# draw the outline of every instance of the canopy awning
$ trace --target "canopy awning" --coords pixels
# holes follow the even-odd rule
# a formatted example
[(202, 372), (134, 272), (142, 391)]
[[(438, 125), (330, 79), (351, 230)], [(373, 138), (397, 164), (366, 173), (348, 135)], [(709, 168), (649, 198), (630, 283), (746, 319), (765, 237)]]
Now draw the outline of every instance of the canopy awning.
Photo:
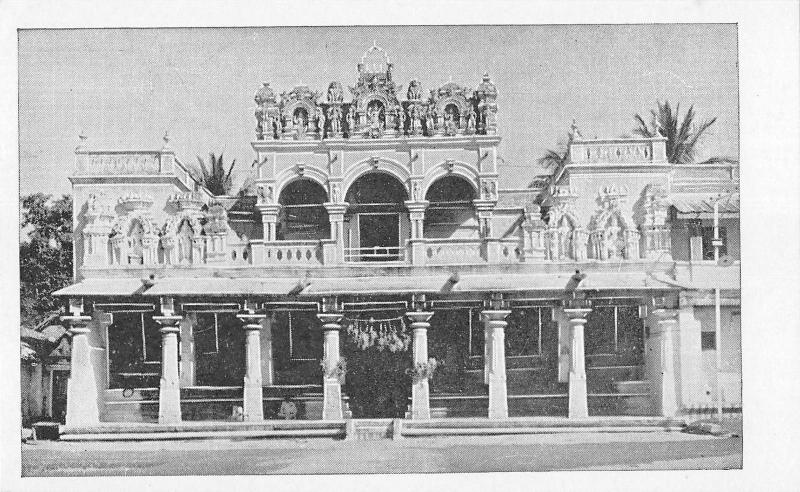
[[(462, 275), (459, 282), (454, 285), (451, 292), (520, 292), (524, 291), (555, 292), (564, 292), (572, 277), (572, 273), (554, 273), (552, 274), (509, 274), (487, 275)], [(578, 290), (671, 290), (677, 288), (653, 278), (642, 272), (625, 273), (587, 272), (587, 276), (578, 286)]]
[(54, 292), (52, 296), (67, 296), (71, 297), (94, 296), (131, 296), (137, 294), (141, 294), (146, 288), (142, 280), (133, 278), (123, 278), (105, 279), (94, 278), (83, 280), (75, 284), (66, 287)]
[[(692, 193), (673, 193), (668, 196), (668, 203), (674, 207), (679, 215), (687, 215), (693, 218), (713, 218), (713, 213), (714, 203), (718, 198), (719, 194), (691, 192)], [(736, 193), (729, 196), (723, 197), (719, 202), (718, 210), (721, 217), (738, 217), (740, 210), (740, 195)]]
[(329, 278), (314, 278), (309, 280), (309, 285), (302, 291), (302, 295), (322, 295), (355, 294), (371, 295), (392, 294), (429, 293), (447, 292), (450, 285), (449, 275), (436, 275), (434, 276), (389, 276), (367, 277)]
[(213, 278), (165, 278), (155, 280), (155, 284), (143, 294), (147, 296), (213, 296), (272, 295), (286, 295), (301, 290), (300, 281), (296, 278)]

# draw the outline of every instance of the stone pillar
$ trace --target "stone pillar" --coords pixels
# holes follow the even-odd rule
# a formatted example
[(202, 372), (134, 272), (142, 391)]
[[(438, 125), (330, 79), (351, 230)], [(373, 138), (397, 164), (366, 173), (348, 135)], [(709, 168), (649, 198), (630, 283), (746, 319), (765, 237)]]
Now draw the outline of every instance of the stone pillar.
[(153, 316), (153, 320), (161, 325), (162, 343), (162, 376), (160, 380), (159, 397), (159, 423), (177, 423), (181, 421), (180, 392), (178, 361), (178, 335), (180, 328), (181, 316), (173, 315), (165, 315), (163, 316)]
[[(411, 224), (411, 236), (410, 240), (412, 260), (412, 264), (417, 265), (424, 265), (426, 261), (426, 242), (424, 238), (424, 224), (425, 212), (429, 204), (429, 201), (419, 200), (414, 201), (406, 201), (405, 203), (409, 211), (409, 216)], [(412, 186), (417, 187), (416, 183)]]
[[(413, 361), (414, 365), (421, 363), (427, 364), (428, 360), (428, 346), (427, 331), (431, 326), (429, 322), (434, 313), (422, 311), (406, 312), (406, 316), (412, 321), (411, 326), (413, 333)], [(412, 390), (412, 398), (411, 419), (430, 419), (429, 382), (428, 378), (424, 378), (419, 380), (413, 381)]]
[(272, 203), (258, 203), (256, 206), (260, 212), (262, 217), (263, 233), (263, 238), (264, 242), (276, 241), (277, 224), (277, 220), (281, 205)]
[(246, 372), (244, 377), (243, 400), (244, 421), (260, 421), (264, 419), (261, 357), (261, 342), (260, 331), (262, 327), (261, 323), (266, 316), (262, 314), (240, 314), (236, 316), (242, 321), (246, 334)]
[(185, 317), (179, 324), (181, 331), (180, 339), (181, 349), (180, 372), (180, 387), (195, 386), (195, 358), (194, 347), (193, 324), (196, 320), (196, 317)]
[(75, 427), (97, 425), (99, 421), (98, 394), (90, 346), (88, 338), (90, 330), (87, 326), (92, 317), (74, 314), (60, 318), (72, 337), (70, 374), (67, 385), (67, 395), (66, 426)]
[(31, 384), (30, 391), (30, 409), (31, 415), (37, 418), (41, 417), (43, 413), (43, 386), (44, 382), (43, 377), (43, 361), (35, 361), (32, 366)]
[(481, 313), (485, 324), (486, 344), (489, 348), (488, 353), (488, 364), (489, 403), (488, 418), (493, 419), (503, 419), (508, 418), (508, 408), (507, 397), (504, 329), (507, 325), (505, 318), (512, 312), (509, 310), (486, 310)]
[(567, 316), (572, 327), (569, 381), (569, 405), (568, 418), (588, 418), (588, 397), (585, 364), (584, 335), (584, 328), (587, 321), (586, 317), (592, 310), (588, 308), (565, 308), (564, 312)]
[(272, 334), (272, 326), (274, 319), (271, 315), (265, 319), (264, 329), (261, 338), (261, 367), (262, 381), (263, 385), (270, 386), (274, 384), (274, 364), (273, 357)]
[(523, 241), (524, 245), (525, 260), (540, 261), (545, 259), (545, 237), (546, 225), (541, 218), (541, 213), (539, 205), (528, 205), (525, 211), (525, 220), (522, 225), (524, 233)]
[(651, 328), (651, 339), (658, 345), (659, 361), (659, 370), (653, 375), (658, 379), (654, 383), (656, 394), (656, 405), (660, 416), (669, 417), (675, 416), (678, 410), (676, 384), (676, 376), (674, 368), (674, 334), (677, 330), (677, 311), (673, 309), (656, 309), (653, 313), (657, 318), (657, 325), (653, 331)]
[(344, 224), (344, 218), (348, 205), (347, 203), (337, 203), (329, 202), (324, 204), (329, 216), (330, 228), (330, 238), (335, 241), (335, 253), (329, 258), (327, 254), (324, 258), (324, 264), (341, 264), (344, 260), (344, 245), (345, 241)]
[(324, 350), (323, 359), (325, 365), (323, 369), (323, 420), (339, 420), (343, 418), (341, 383), (335, 373), (335, 369), (340, 359), (339, 342), (339, 333), (342, 328), (341, 321), (344, 315), (340, 313), (319, 313), (318, 317), (323, 324), (322, 328), (324, 337), (323, 346)]

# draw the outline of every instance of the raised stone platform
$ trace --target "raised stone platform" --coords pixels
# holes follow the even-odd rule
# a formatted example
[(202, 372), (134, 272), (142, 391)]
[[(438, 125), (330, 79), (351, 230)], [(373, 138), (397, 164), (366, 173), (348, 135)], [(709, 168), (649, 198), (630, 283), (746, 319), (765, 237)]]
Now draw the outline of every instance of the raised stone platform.
[(331, 421), (267, 421), (255, 423), (249, 422), (184, 422), (177, 424), (126, 423), (109, 423), (86, 427), (62, 427), (60, 439), (69, 441), (134, 440), (177, 440), (231, 438), (246, 439), (283, 438), (324, 438), (366, 440), (392, 438), (457, 435), (510, 435), (514, 434), (597, 433), (673, 432), (684, 430), (687, 424), (686, 419), (653, 417), (591, 417), (584, 419), (571, 419), (560, 417), (535, 417), (492, 420), (484, 418), (456, 418), (421, 420), (397, 419), (358, 419)]

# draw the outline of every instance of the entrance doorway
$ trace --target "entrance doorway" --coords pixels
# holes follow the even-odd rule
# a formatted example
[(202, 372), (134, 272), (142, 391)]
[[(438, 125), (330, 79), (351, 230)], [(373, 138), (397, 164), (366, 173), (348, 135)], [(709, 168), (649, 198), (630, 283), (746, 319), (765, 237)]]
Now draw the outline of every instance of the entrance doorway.
[(342, 338), (342, 353), (347, 361), (347, 372), (344, 391), (349, 397), (350, 410), (355, 418), (403, 418), (407, 410), (411, 393), (411, 376), (406, 372), (411, 366), (411, 341), (410, 330), (406, 325), (401, 313), (386, 311), (372, 311), (349, 318), (350, 325)]
[(67, 384), (70, 372), (66, 370), (58, 370), (54, 369), (51, 373), (51, 415), (53, 419), (65, 424), (67, 394)]
[(363, 261), (397, 261), (399, 257), (400, 235), (400, 218), (399, 213), (362, 213), (358, 215), (361, 256)]

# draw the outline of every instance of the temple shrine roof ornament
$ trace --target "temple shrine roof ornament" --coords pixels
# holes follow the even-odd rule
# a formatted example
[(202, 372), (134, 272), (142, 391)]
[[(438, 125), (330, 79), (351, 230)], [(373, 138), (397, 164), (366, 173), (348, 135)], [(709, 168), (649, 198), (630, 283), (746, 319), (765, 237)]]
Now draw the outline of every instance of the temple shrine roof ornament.
[(487, 73), (473, 92), (451, 80), (425, 95), (418, 79), (412, 79), (406, 93), (406, 100), (401, 101), (402, 86), (392, 80), (393, 65), (385, 51), (374, 42), (361, 58), (358, 67), (359, 76), (355, 85), (348, 87), (353, 97), (352, 102), (345, 102), (341, 83), (334, 81), (329, 83), (324, 102), (317, 102), (323, 94), (301, 84), (282, 94), (277, 102), (274, 90), (265, 82), (255, 95), (257, 124), (256, 131), (258, 139), (394, 138), (404, 136), (448, 136), (496, 133), (497, 89)]
[(129, 212), (151, 208), (153, 201), (152, 197), (133, 192), (119, 198), (118, 203), (122, 206), (125, 211)]

